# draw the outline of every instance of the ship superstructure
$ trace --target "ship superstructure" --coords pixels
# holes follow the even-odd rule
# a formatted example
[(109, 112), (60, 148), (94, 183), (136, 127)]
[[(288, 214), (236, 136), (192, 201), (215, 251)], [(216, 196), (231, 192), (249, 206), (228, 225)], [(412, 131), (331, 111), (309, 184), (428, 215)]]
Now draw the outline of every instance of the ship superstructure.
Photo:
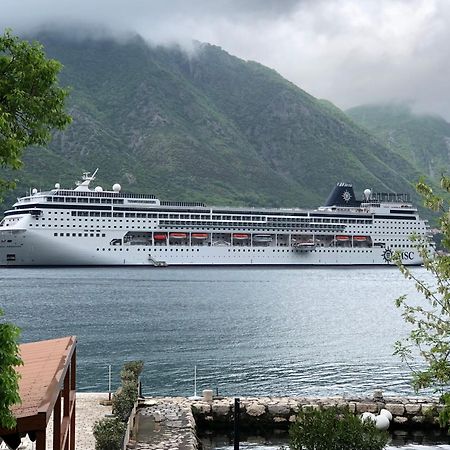
[(180, 265), (385, 265), (390, 263), (393, 252), (400, 251), (404, 265), (419, 265), (422, 261), (410, 236), (422, 236), (428, 239), (429, 227), (426, 220), (421, 219), (405, 194), (375, 194), (366, 188), (363, 201), (356, 200), (352, 184), (338, 183), (323, 207), (313, 210), (290, 208), (211, 207), (202, 203), (161, 201), (153, 195), (131, 194), (122, 193), (120, 185), (115, 184), (110, 192), (98, 187), (90, 189), (90, 184), (95, 178), (96, 171), (92, 176), (87, 172), (74, 189), (62, 189), (58, 183), (51, 191), (39, 192), (35, 189), (27, 196), (19, 198), (0, 223), (0, 266), (142, 265), (155, 266)]

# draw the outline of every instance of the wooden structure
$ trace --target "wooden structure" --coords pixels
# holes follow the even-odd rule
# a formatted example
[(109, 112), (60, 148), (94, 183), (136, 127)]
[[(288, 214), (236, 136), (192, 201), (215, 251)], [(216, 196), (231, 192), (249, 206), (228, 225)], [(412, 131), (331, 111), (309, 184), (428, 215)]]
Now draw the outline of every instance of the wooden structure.
[(48, 422), (53, 413), (53, 450), (75, 450), (75, 411), (76, 389), (76, 337), (72, 336), (62, 338), (29, 343), (20, 345), (20, 353), (24, 364), (16, 369), (22, 375), (19, 384), (19, 391), (22, 403), (13, 407), (12, 411), (18, 421), (15, 429), (9, 430), (0, 428), (0, 436), (10, 448), (16, 449), (20, 444), (21, 437), (28, 434), (31, 440), (36, 441), (36, 450), (46, 450), (46, 431)]

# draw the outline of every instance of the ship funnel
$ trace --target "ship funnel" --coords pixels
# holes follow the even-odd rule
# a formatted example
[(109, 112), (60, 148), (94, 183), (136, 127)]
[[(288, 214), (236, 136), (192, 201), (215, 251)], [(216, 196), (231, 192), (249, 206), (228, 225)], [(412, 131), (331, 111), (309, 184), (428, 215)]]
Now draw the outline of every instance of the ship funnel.
[(360, 206), (360, 201), (356, 200), (352, 184), (346, 183), (338, 183), (330, 194), (324, 206), (344, 206), (351, 207)]

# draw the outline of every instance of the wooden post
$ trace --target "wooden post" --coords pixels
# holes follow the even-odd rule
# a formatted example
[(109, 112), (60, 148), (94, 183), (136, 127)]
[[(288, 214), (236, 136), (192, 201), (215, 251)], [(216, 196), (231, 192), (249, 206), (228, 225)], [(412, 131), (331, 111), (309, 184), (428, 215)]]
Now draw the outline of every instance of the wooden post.
[(70, 405), (70, 409), (71, 417), (70, 415), (69, 438), (69, 450), (75, 450), (75, 438), (76, 434), (75, 430), (76, 410), (76, 348), (75, 348), (71, 359), (71, 363), (69, 368), (70, 374), (70, 391), (72, 404)]
[(46, 430), (39, 430), (37, 431), (36, 432), (36, 450), (46, 450)]
[(53, 412), (53, 450), (61, 450), (61, 392), (60, 392), (56, 401)]

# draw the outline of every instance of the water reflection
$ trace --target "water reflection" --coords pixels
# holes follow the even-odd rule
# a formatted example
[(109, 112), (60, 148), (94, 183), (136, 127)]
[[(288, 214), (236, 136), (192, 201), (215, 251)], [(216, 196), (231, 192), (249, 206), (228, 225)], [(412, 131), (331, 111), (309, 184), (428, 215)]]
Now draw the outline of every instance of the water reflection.
[[(446, 434), (438, 430), (425, 432), (421, 431), (410, 432), (398, 430), (391, 434), (391, 440), (385, 450), (450, 450), (450, 437)], [(280, 433), (277, 435), (255, 436), (243, 435), (239, 447), (243, 450), (278, 450), (283, 447), (287, 450), (289, 449), (287, 433)], [(234, 450), (232, 435), (212, 435), (202, 434), (199, 437), (203, 450)]]

